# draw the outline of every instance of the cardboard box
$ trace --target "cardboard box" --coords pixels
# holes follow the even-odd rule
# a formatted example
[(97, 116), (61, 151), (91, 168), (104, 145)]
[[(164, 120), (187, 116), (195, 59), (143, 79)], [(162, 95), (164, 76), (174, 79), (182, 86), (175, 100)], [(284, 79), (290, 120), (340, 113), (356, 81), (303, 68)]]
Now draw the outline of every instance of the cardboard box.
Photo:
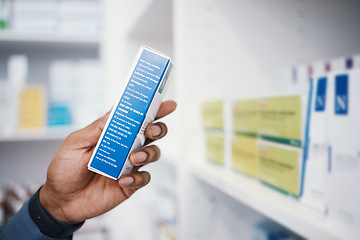
[(133, 167), (128, 158), (129, 154), (134, 150), (139, 148), (145, 143), (145, 136), (144, 134), (146, 126), (153, 121), (161, 104), (162, 100), (163, 91), (170, 73), (172, 66), (170, 59), (165, 55), (147, 47), (141, 47), (139, 51), (129, 75), (128, 80), (124, 82), (119, 95), (120, 97), (113, 108), (88, 165), (89, 170), (93, 171), (113, 179), (117, 179), (124, 174), (130, 173)]
[(238, 171), (255, 178), (258, 178), (258, 168), (257, 145), (257, 139), (256, 137), (234, 134), (232, 141), (232, 168), (237, 171)]
[(206, 157), (209, 161), (222, 165), (224, 165), (225, 144), (225, 141), (223, 133), (211, 132), (207, 132), (206, 135)]
[(258, 134), (259, 126), (259, 103), (260, 103), (259, 99), (253, 99), (251, 100), (244, 100), (238, 101), (233, 104), (233, 129), (235, 133), (248, 135), (255, 136)]
[(299, 147), (303, 146), (303, 139), (306, 113), (305, 109), (306, 105), (302, 103), (304, 98), (300, 95), (294, 95), (292, 96), (287, 96), (263, 98), (260, 101), (260, 112), (259, 133), (260, 137), (267, 140)]
[(303, 164), (302, 149), (286, 145), (279, 144), (263, 140), (259, 140), (258, 145), (259, 167), (259, 179), (263, 182), (282, 192), (290, 194), (297, 197), (299, 196), (302, 182), (301, 175)]
[(203, 125), (205, 129), (224, 129), (223, 101), (212, 101), (210, 102), (206, 102), (202, 104), (202, 117)]

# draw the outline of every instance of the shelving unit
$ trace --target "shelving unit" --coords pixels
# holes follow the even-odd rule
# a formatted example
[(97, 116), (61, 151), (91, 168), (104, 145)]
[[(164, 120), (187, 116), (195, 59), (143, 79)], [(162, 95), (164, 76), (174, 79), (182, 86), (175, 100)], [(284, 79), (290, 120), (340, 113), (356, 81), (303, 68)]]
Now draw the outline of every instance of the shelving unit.
[[(360, 19), (360, 15), (352, 10), (360, 5), (354, 1), (347, 1), (340, 4), (336, 1), (285, 1), (276, 0), (234, 1), (230, 0), (224, 1), (179, 0), (174, 2), (174, 32), (176, 72), (177, 83), (176, 87), (179, 104), (178, 112), (180, 120), (178, 127), (184, 130), (179, 132), (181, 155), (178, 160), (181, 164), (179, 177), (180, 181), (179, 190), (181, 209), (180, 239), (217, 239), (208, 233), (212, 228), (211, 214), (223, 200), (210, 201), (213, 199), (221, 199), (228, 195), (235, 201), (232, 214), (228, 208), (223, 209), (223, 215), (219, 214), (217, 220), (231, 225), (232, 221), (238, 222), (239, 226), (245, 222), (240, 214), (235, 213), (244, 205), (255, 211), (247, 216), (251, 219), (258, 213), (279, 223), (308, 239), (359, 239), (359, 232), (331, 222), (319, 212), (305, 206), (299, 201), (284, 195), (258, 182), (231, 171), (230, 146), (225, 149), (225, 166), (214, 166), (206, 161), (205, 152), (205, 141), (201, 117), (201, 105), (204, 101), (223, 100), (227, 104), (239, 99), (252, 99), (265, 96), (283, 95), (290, 94), (286, 88), (284, 73), (299, 65), (306, 65), (321, 60), (327, 60), (345, 56), (351, 56), (360, 52), (360, 48), (355, 42), (360, 40), (360, 35), (352, 23)], [(236, 236), (226, 233), (237, 232), (236, 227), (223, 226), (224, 236)], [(201, 202), (197, 203), (191, 195), (202, 192)], [(292, 93), (304, 94), (303, 82)], [(232, 110), (227, 108), (224, 121), (228, 122)], [(204, 190), (205, 186), (210, 186), (210, 190)], [(205, 231), (201, 235), (197, 229)], [(338, 26), (337, 30), (329, 26)], [(248, 234), (243, 239), (249, 239)]]
[[(27, 83), (30, 85), (42, 85), (48, 91), (49, 81), (49, 68), (52, 61), (59, 59), (71, 60), (88, 59), (100, 59), (100, 54), (102, 47), (102, 40), (101, 35), (59, 35), (56, 33), (48, 33), (38, 34), (29, 32), (23, 33), (19, 32), (15, 33), (11, 28), (4, 32), (0, 32), (0, 81), (7, 79), (8, 75), (7, 70), (7, 64), (8, 58), (12, 55), (26, 55), (28, 59), (28, 76)], [(46, 175), (46, 170), (48, 165), (69, 133), (75, 130), (72, 126), (61, 127), (45, 127), (41, 129), (7, 131), (6, 135), (0, 135), (0, 188), (10, 182), (21, 183), (29, 181), (40, 185), (44, 183)], [(28, 4), (27, 0), (22, 2)], [(39, 10), (36, 7), (32, 10)], [(2, 121), (4, 116), (0, 116)]]
[(56, 141), (65, 140), (65, 139), (72, 131), (72, 129), (67, 128), (65, 129), (58, 129), (50, 131), (37, 132), (33, 132), (23, 133), (6, 136), (1, 136), (0, 139), (0, 143), (3, 142), (18, 142), (39, 141)]
[(100, 40), (99, 38), (94, 36), (86, 37), (72, 37), (56, 36), (48, 35), (50, 36), (24, 35), (4, 34), (0, 34), (0, 43), (20, 43), (24, 44), (29, 43), (44, 43), (65, 44), (89, 44), (93, 45), (100, 44)]
[[(18, 46), (32, 54), (32, 58), (43, 62), (52, 59), (52, 55), (75, 57), (97, 57), (103, 62), (105, 69), (104, 83), (107, 88), (107, 102), (109, 107), (113, 104), (119, 86), (127, 74), (133, 59), (140, 45), (147, 45), (163, 52), (174, 59), (174, 68), (168, 97), (178, 101), (177, 112), (163, 120), (168, 125), (169, 135), (158, 143), (163, 153), (159, 162), (145, 168), (152, 173), (153, 180), (151, 184), (134, 195), (131, 199), (105, 215), (102, 220), (109, 226), (111, 239), (122, 238), (148, 240), (165, 238), (158, 230), (159, 210), (163, 194), (170, 185), (174, 191), (169, 194), (174, 199), (172, 217), (176, 218), (176, 225), (167, 226), (175, 231), (175, 238), (180, 239), (252, 239), (252, 225), (262, 220), (269, 219), (277, 222), (308, 239), (360, 239), (360, 234), (346, 226), (340, 226), (328, 221), (324, 215), (304, 205), (298, 200), (278, 192), (254, 180), (231, 170), (229, 153), (225, 160), (225, 166), (214, 165), (206, 161), (204, 148), (205, 143), (201, 119), (201, 102), (221, 99), (227, 102), (240, 99), (288, 93), (283, 83), (283, 71), (300, 64), (304, 65), (322, 59), (330, 59), (360, 53), (360, 35), (355, 25), (360, 20), (359, 5), (356, 1), (346, 1), (341, 5), (338, 0), (320, 1), (244, 0), (240, 1), (232, 0), (143, 0), (139, 1), (123, 0), (104, 0), (104, 29), (101, 36), (88, 38), (72, 37), (52, 37), (0, 35), (0, 50), (5, 52), (0, 59), (0, 72), (6, 56), (13, 52), (18, 52)], [(26, 158), (37, 159), (39, 154), (25, 155), (16, 150), (23, 148), (28, 151), (46, 146), (47, 150), (36, 164), (40, 171), (46, 172), (46, 166), (70, 130), (63, 133), (46, 132), (41, 134), (0, 137), (0, 152), (8, 152), (4, 157), (17, 166)], [(45, 54), (45, 60), (36, 54), (36, 49), (44, 47), (52, 52)], [(21, 171), (17, 176), (24, 180), (25, 171)], [(30, 82), (38, 82), (35, 76)], [(3, 165), (5, 170), (11, 164)], [(37, 175), (37, 181), (44, 180)]]

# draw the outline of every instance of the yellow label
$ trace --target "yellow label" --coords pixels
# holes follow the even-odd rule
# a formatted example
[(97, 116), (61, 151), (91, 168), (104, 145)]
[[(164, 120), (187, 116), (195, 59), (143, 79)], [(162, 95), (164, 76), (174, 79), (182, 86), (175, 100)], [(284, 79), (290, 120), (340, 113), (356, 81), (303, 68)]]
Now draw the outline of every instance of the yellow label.
[[(301, 121), (302, 117), (301, 104), (301, 96), (297, 95), (295, 96), (275, 97), (269, 98), (265, 98), (260, 100), (260, 120), (259, 133), (261, 136), (265, 136), (277, 138), (283, 143), (288, 143), (293, 144), (287, 140), (294, 140), (300, 142), (302, 138), (302, 134), (301, 130), (302, 128)], [(297, 143), (292, 145), (298, 145)]]
[(300, 150), (294, 149), (285, 148), (281, 146), (276, 146), (262, 142), (258, 144), (259, 168), (259, 179), (277, 188), (297, 196), (299, 195), (299, 185), (300, 187), (299, 178), (299, 161), (301, 161), (301, 157), (299, 153)]
[(39, 128), (45, 126), (45, 95), (44, 88), (40, 86), (32, 86), (24, 89), (20, 92), (19, 97), (19, 128), (25, 129), (26, 128)]
[(232, 142), (232, 168), (236, 170), (244, 173), (252, 177), (258, 178), (258, 170), (257, 147), (257, 138), (255, 137), (240, 135), (234, 135)]
[(206, 136), (206, 155), (207, 159), (213, 162), (223, 165), (224, 163), (224, 136), (221, 134), (211, 133), (207, 133)]
[(223, 123), (223, 101), (216, 101), (212, 102), (207, 102), (202, 104), (202, 116), (203, 126), (206, 128), (223, 129), (224, 124)]
[(256, 134), (258, 133), (259, 123), (259, 100), (257, 99), (255, 100), (247, 100), (235, 102), (233, 106), (233, 127), (235, 132), (245, 133)]

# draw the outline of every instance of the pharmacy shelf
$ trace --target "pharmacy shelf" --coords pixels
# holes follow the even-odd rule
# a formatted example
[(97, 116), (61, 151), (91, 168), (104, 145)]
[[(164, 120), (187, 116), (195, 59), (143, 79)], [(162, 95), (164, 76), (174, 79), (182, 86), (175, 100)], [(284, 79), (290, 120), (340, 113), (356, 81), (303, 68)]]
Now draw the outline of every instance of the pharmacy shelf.
[[(138, 37), (141, 39), (145, 38), (149, 39), (149, 37), (163, 39), (163, 38), (172, 37), (172, 28), (173, 30), (172, 21), (172, 1), (164, 0), (151, 0), (139, 10), (137, 15), (132, 19), (132, 24), (129, 28), (129, 35), (132, 36)], [(152, 26), (163, 26), (161, 27), (155, 28)], [(161, 12), (161, 14), (158, 13)]]
[(138, 1), (131, 3), (131, 8), (127, 9), (124, 13), (123, 21), (122, 23), (124, 28), (123, 30), (128, 33), (134, 30), (136, 26), (137, 23), (141, 20), (148, 10), (157, 0), (144, 0), (142, 1)]
[(78, 36), (60, 36), (50, 35), (46, 36), (46, 35), (42, 36), (23, 35), (17, 35), (8, 33), (0, 34), (0, 43), (44, 43), (65, 44), (80, 44), (95, 45), (100, 44), (100, 37), (93, 36), (85, 37), (87, 36), (82, 37)]
[(2, 136), (0, 134), (0, 143), (3, 142), (18, 142), (39, 141), (60, 141), (65, 140), (65, 139), (72, 131), (72, 129), (68, 128), (64, 129), (53, 129), (41, 131), (33, 131), (18, 133), (10, 135)]
[(323, 214), (308, 207), (291, 197), (278, 192), (266, 186), (255, 180), (219, 166), (207, 163), (204, 163), (191, 167), (191, 174), (197, 178), (213, 187), (252, 208), (266, 216), (278, 222), (288, 228), (298, 233), (308, 239), (359, 239), (360, 236), (348, 229), (343, 229), (331, 222), (327, 221)]

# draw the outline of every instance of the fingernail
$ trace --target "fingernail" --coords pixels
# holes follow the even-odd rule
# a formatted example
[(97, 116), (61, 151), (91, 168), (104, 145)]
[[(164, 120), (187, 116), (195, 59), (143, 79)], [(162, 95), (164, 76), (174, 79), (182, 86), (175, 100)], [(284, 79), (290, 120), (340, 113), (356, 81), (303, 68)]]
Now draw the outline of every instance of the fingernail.
[(124, 186), (128, 186), (132, 184), (133, 182), (134, 184), (134, 179), (131, 177), (126, 177), (122, 178), (118, 181), (120, 181), (120, 185)]
[(156, 125), (152, 125), (150, 129), (153, 137), (159, 136), (161, 134), (162, 130), (159, 125), (155, 124)]
[(141, 163), (145, 161), (146, 161), (146, 160), (148, 156), (148, 154), (146, 152), (142, 151), (134, 153), (131, 155), (131, 159), (133, 163)]

